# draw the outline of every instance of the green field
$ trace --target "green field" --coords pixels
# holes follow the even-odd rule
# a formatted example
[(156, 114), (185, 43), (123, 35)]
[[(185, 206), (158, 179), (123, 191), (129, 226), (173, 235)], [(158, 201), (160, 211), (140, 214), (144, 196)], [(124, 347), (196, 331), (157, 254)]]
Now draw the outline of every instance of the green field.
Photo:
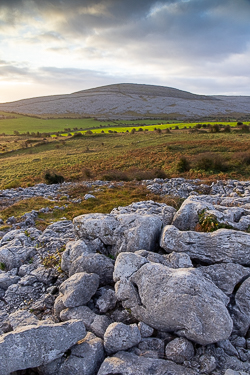
[[(15, 116), (15, 118), (8, 119), (0, 119), (0, 134), (4, 133), (9, 135), (14, 133), (14, 131), (21, 133), (32, 132), (36, 133), (37, 132), (44, 133), (63, 132), (65, 128), (70, 128), (71, 130), (78, 129), (87, 129), (113, 127), (120, 126), (121, 122), (103, 121), (99, 121), (92, 118), (75, 119), (59, 118), (46, 119), (34, 117), (25, 116), (16, 114), (12, 114), (4, 112), (0, 112), (0, 116)], [(134, 124), (156, 124), (156, 125), (162, 122), (158, 120), (137, 120), (135, 121), (126, 121), (122, 122), (123, 125), (127, 123), (130, 127)]]
[[(77, 118), (70, 119), (66, 118), (53, 118), (49, 119), (25, 116), (16, 114), (12, 114), (4, 112), (0, 112), (0, 116), (15, 116), (15, 118), (0, 119), (0, 134), (13, 135), (15, 131), (20, 133), (20, 134), (29, 132), (32, 133), (51, 133), (64, 132), (64, 129), (71, 129), (72, 132), (77, 131), (83, 131), (89, 129), (96, 133), (108, 132), (108, 130), (120, 132), (125, 132), (133, 127), (137, 130), (141, 127), (150, 131), (157, 127), (163, 129), (176, 126), (180, 128), (186, 128), (193, 127), (198, 123), (188, 123), (190, 122), (183, 123), (170, 121), (164, 124), (163, 120), (149, 120), (119, 121), (103, 121), (101, 122), (92, 118), (85, 118), (81, 119)], [(235, 126), (237, 122), (215, 122), (221, 124)], [(68, 133), (64, 133), (65, 136)]]

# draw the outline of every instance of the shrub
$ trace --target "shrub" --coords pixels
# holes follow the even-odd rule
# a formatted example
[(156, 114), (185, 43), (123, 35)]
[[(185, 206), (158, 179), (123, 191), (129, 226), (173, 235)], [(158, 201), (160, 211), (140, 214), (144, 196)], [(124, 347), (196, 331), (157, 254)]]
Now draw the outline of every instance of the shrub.
[(64, 181), (64, 177), (53, 172), (49, 172), (49, 171), (45, 173), (44, 177), (47, 184), (54, 184), (63, 183)]
[[(76, 138), (83, 137), (83, 134), (79, 132), (77, 132), (73, 134), (72, 137), (72, 138)], [(87, 132), (86, 133), (87, 135)]]
[(210, 132), (212, 133), (216, 133), (220, 131), (220, 126), (218, 124), (214, 124), (214, 125), (210, 127)]
[(231, 129), (230, 125), (226, 125), (224, 129), (224, 132), (229, 133), (231, 132)]
[(227, 170), (227, 167), (223, 162), (219, 155), (209, 154), (210, 153), (202, 155), (201, 155), (196, 162), (195, 169), (200, 170), (206, 171), (223, 172)]
[(190, 170), (190, 164), (188, 160), (187, 161), (186, 157), (182, 156), (178, 161), (177, 166), (177, 168), (176, 166), (178, 172), (181, 172), (179, 173), (185, 172)]
[(92, 176), (91, 172), (88, 168), (84, 168), (83, 171), (83, 176), (86, 178), (91, 178)]
[(117, 170), (111, 170), (102, 175), (101, 179), (104, 181), (129, 181), (129, 178), (126, 172), (121, 171)]

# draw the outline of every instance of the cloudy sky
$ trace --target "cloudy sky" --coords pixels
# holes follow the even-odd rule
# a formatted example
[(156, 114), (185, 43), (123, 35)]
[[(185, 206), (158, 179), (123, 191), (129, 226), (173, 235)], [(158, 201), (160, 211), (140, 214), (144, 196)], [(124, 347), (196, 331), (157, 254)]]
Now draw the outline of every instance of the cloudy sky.
[(0, 103), (29, 97), (69, 93), (85, 89), (109, 84), (126, 82), (151, 84), (167, 86), (202, 94), (250, 95), (250, 0), (102, 0), (0, 0)]

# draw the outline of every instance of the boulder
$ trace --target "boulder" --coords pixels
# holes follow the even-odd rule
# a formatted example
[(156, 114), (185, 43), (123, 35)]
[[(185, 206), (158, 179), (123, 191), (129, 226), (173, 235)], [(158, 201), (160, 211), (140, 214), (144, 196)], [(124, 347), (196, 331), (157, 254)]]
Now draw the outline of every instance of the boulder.
[(227, 295), (230, 296), (234, 291), (235, 287), (247, 277), (250, 276), (250, 270), (248, 267), (244, 267), (238, 264), (234, 263), (220, 263), (222, 264), (217, 264), (206, 266), (202, 266), (197, 269), (204, 277), (208, 278), (219, 288)]
[(96, 292), (99, 285), (99, 276), (94, 273), (90, 274), (83, 272), (79, 273), (76, 273), (68, 279), (62, 283), (59, 289), (63, 296), (61, 298), (62, 302), (65, 307), (75, 307), (83, 305), (87, 303)]
[(178, 375), (197, 375), (197, 372), (174, 363), (171, 361), (153, 358), (153, 359), (150, 358), (140, 357), (134, 354), (126, 352), (118, 352), (115, 356), (106, 358), (100, 368), (97, 375), (137, 375), (148, 374), (161, 375), (165, 374)]
[(35, 315), (26, 310), (19, 310), (9, 315), (9, 320), (11, 327), (15, 330), (20, 327), (39, 324), (40, 321), (38, 319)]
[[(81, 240), (77, 240), (79, 241), (71, 241), (66, 244), (66, 248), (62, 255), (61, 262), (61, 267), (63, 271), (69, 274), (71, 266), (72, 263), (78, 258), (83, 255), (85, 255), (94, 254), (96, 249), (92, 246), (88, 244)], [(98, 244), (97, 246), (97, 250), (100, 245), (100, 242), (98, 247)]]
[(0, 262), (4, 264), (6, 270), (11, 270), (11, 269), (20, 267), (24, 263), (32, 258), (37, 252), (36, 248), (37, 242), (35, 238), (28, 236), (24, 233), (20, 231), (15, 230), (10, 232), (5, 235), (1, 241), (0, 248)]
[(114, 208), (110, 213), (114, 215), (121, 214), (130, 214), (134, 213), (142, 215), (155, 215), (161, 218), (163, 225), (167, 225), (171, 224), (175, 213), (176, 213), (176, 209), (163, 203), (160, 203), (151, 200), (147, 201), (135, 202), (127, 206), (123, 207)]
[(104, 359), (104, 354), (103, 343), (101, 339), (96, 337), (93, 333), (88, 332), (84, 339), (80, 341), (70, 349), (70, 353), (66, 356), (65, 356), (46, 365), (39, 368), (39, 372), (43, 375), (69, 375), (67, 374), (76, 375), (82, 374), (87, 375), (95, 375), (98, 371), (100, 366)]
[(99, 276), (100, 284), (101, 285), (113, 284), (113, 277), (114, 265), (112, 259), (102, 254), (96, 253), (94, 254), (86, 255), (84, 254), (76, 259), (71, 265), (69, 271), (69, 275), (71, 276), (76, 273), (84, 272), (97, 274)]
[(158, 216), (152, 215), (128, 214), (113, 215), (97, 214), (87, 214), (76, 217), (73, 221), (77, 238), (88, 242), (98, 239), (102, 242), (110, 255), (115, 256), (124, 251), (134, 252), (141, 249), (152, 251), (157, 248), (162, 227), (162, 221)]
[(250, 234), (238, 231), (226, 229), (220, 229), (211, 233), (206, 233), (191, 231), (184, 232), (179, 230), (173, 225), (169, 225), (164, 228), (161, 238), (160, 245), (168, 254), (174, 251), (188, 254), (192, 260), (193, 259), (210, 264), (221, 262), (231, 262), (246, 265), (250, 265)]
[[(190, 268), (174, 269), (169, 268), (160, 264), (152, 263), (146, 263), (126, 279), (120, 279), (115, 286), (118, 299), (122, 301), (124, 307), (130, 309), (133, 316), (139, 320), (158, 330), (175, 333), (202, 345), (205, 345), (226, 339), (230, 336), (233, 326), (232, 321), (226, 307), (229, 301), (228, 297), (210, 281), (202, 276), (194, 270)], [(117, 259), (118, 266), (119, 268), (119, 259)], [(123, 258), (127, 255), (123, 253)]]
[(235, 305), (233, 306), (232, 313), (232, 318), (234, 322), (234, 328), (237, 333), (241, 336), (245, 336), (250, 326), (250, 277), (248, 277), (240, 286), (235, 295)]
[(198, 201), (193, 197), (188, 197), (182, 204), (180, 208), (175, 214), (172, 223), (175, 227), (182, 231), (193, 230), (194, 230), (199, 221), (199, 218), (198, 213), (205, 209), (214, 209), (214, 207), (211, 203), (204, 201)]
[(80, 340), (84, 338), (86, 334), (86, 330), (84, 324), (80, 321), (70, 321), (70, 322), (48, 325), (26, 326), (0, 336), (0, 354), (1, 360), (0, 375), (5, 375), (18, 370), (33, 368), (46, 364), (62, 356), (66, 351)]

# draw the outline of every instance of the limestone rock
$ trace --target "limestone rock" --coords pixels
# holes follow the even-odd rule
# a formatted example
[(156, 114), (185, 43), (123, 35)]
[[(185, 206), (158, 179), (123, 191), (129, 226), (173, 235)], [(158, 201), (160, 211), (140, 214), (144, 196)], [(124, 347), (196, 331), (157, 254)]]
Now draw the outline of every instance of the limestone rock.
[(171, 331), (176, 333), (200, 344), (205, 345), (225, 339), (229, 337), (232, 331), (232, 321), (226, 307), (229, 301), (228, 297), (209, 280), (200, 276), (194, 269), (171, 269), (160, 264), (150, 263), (146, 263), (126, 281), (120, 280), (116, 285), (117, 298), (123, 301), (124, 307), (130, 308), (133, 316), (137, 319), (144, 322), (152, 327), (162, 331)]
[(63, 353), (79, 341), (85, 337), (86, 333), (85, 327), (81, 321), (72, 321), (70, 322), (62, 323), (51, 325), (28, 326), (20, 328), (15, 331), (5, 334), (0, 337), (0, 354), (1, 360), (0, 375), (6, 375), (12, 372), (19, 370), (37, 367), (48, 363), (62, 356)]
[(76, 259), (71, 265), (69, 271), (69, 275), (71, 276), (76, 273), (84, 272), (97, 274), (99, 276), (100, 284), (102, 285), (113, 284), (113, 277), (114, 265), (112, 260), (105, 255), (96, 253), (96, 254), (85, 255), (84, 254)]
[(120, 253), (125, 251), (134, 252), (137, 250), (143, 249), (152, 251), (157, 247), (162, 226), (162, 221), (158, 216), (150, 215), (128, 214), (113, 215), (97, 214), (88, 214), (76, 217), (73, 221), (77, 237), (85, 241), (92, 241), (98, 239), (107, 247), (110, 255), (115, 256)]
[(93, 334), (89, 332), (84, 339), (80, 341), (70, 349), (70, 353), (67, 357), (63, 357), (59, 360), (55, 360), (47, 365), (39, 367), (39, 372), (43, 375), (69, 375), (67, 374), (76, 375), (82, 374), (87, 375), (95, 375), (104, 359), (104, 353), (103, 344), (102, 340), (98, 338)]
[(102, 339), (107, 328), (111, 323), (111, 320), (105, 315), (98, 315), (93, 312), (89, 307), (85, 306), (78, 306), (80, 307), (71, 308), (61, 311), (60, 316), (61, 320), (63, 321), (67, 321), (73, 319), (79, 319), (83, 322), (86, 327), (87, 330), (94, 333), (94, 334)]
[(152, 335), (154, 331), (154, 329), (143, 322), (139, 322), (138, 327), (140, 331), (141, 335), (142, 338), (146, 338), (152, 336)]
[(198, 375), (195, 371), (174, 363), (170, 361), (160, 359), (140, 357), (134, 354), (126, 352), (118, 352), (115, 356), (106, 358), (99, 370), (98, 375), (116, 375), (120, 374), (125, 375), (144, 375), (153, 373), (155, 375), (171, 374), (172, 375)]
[(155, 215), (161, 218), (163, 225), (167, 225), (171, 224), (175, 213), (176, 213), (176, 209), (163, 203), (162, 203), (155, 202), (151, 200), (149, 201), (134, 202), (128, 206), (115, 208), (111, 211), (111, 214), (117, 215), (118, 214), (130, 214), (134, 213), (142, 215)]
[(183, 252), (189, 255), (191, 259), (195, 259), (199, 261), (206, 262), (209, 264), (220, 262), (233, 262), (244, 265), (250, 265), (250, 234), (238, 231), (226, 229), (220, 229), (211, 233), (206, 233), (190, 231), (182, 232), (172, 225), (170, 225), (165, 227), (162, 233), (160, 245), (166, 252), (171, 253), (172, 251)]
[(230, 296), (234, 291), (236, 285), (243, 281), (246, 277), (250, 276), (250, 270), (248, 267), (244, 267), (238, 264), (234, 263), (223, 263), (219, 264), (216, 264), (208, 266), (203, 266), (198, 268), (197, 271), (201, 272), (203, 276), (208, 278), (219, 288), (227, 295)]
[(235, 295), (235, 305), (233, 308), (232, 312), (232, 316), (234, 323), (234, 328), (237, 333), (241, 336), (245, 336), (250, 326), (250, 277), (243, 282), (237, 291)]
[(105, 350), (109, 355), (113, 353), (131, 348), (136, 345), (141, 341), (141, 337), (140, 332), (136, 324), (128, 325), (121, 323), (112, 323), (107, 329), (104, 336), (104, 346)]
[(90, 274), (83, 272), (81, 273), (77, 273), (72, 276), (61, 284), (60, 288), (60, 292), (63, 294), (62, 298), (62, 302), (65, 307), (75, 307), (86, 304), (96, 292), (99, 285), (99, 276), (95, 274)]
[(177, 338), (168, 343), (165, 349), (165, 352), (166, 358), (180, 364), (187, 360), (191, 360), (194, 355), (194, 348), (192, 343), (186, 339), (184, 338)]
[(33, 314), (26, 310), (20, 310), (16, 312), (9, 315), (9, 321), (13, 329), (14, 330), (15, 330), (19, 327), (33, 325), (37, 325), (39, 322), (38, 318)]
[(100, 298), (98, 298), (96, 305), (101, 313), (103, 313), (107, 312), (107, 311), (115, 308), (117, 300), (115, 293), (112, 289), (110, 289), (100, 288), (99, 292), (101, 292), (101, 294)]

